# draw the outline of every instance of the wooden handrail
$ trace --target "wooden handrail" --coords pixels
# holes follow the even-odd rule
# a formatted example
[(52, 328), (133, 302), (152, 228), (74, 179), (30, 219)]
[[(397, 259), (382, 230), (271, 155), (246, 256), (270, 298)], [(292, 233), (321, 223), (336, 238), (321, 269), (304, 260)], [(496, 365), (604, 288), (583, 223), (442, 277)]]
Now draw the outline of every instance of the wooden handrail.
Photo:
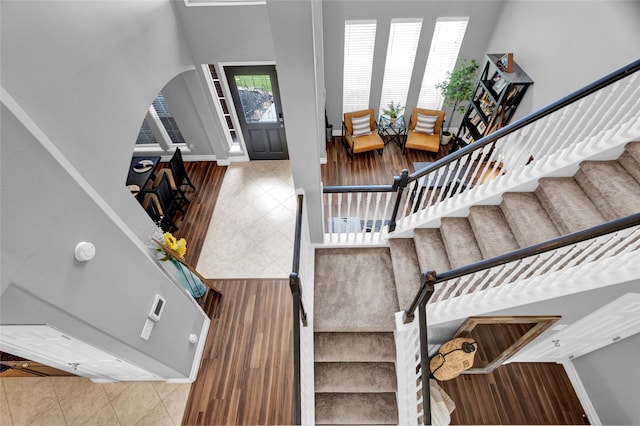
[[(330, 186), (322, 188), (324, 193), (378, 192), (402, 192), (404, 188), (422, 177), (448, 165), (453, 162), (458, 160), (497, 141), (502, 138), (584, 98), (640, 70), (640, 59), (639, 59), (611, 73), (528, 115), (495, 131), (471, 144), (444, 157), (410, 174), (405, 179), (400, 176), (394, 176), (392, 185)], [(389, 219), (389, 233), (394, 230), (401, 197), (397, 196), (392, 215)]]
[(292, 293), (293, 305), (293, 340), (294, 362), (293, 393), (294, 391), (294, 424), (298, 425), (302, 423), (301, 408), (301, 361), (300, 344), (301, 340), (300, 335), (301, 331), (300, 326), (301, 321), (303, 326), (307, 327), (307, 316), (302, 297), (302, 292), (299, 275), (303, 211), (303, 194), (297, 194), (297, 209), (293, 251), (293, 260), (292, 271), (289, 277), (289, 285)]
[[(513, 251), (468, 265), (437, 274), (433, 271), (423, 274), (423, 283), (427, 274), (433, 274), (433, 279), (428, 282), (433, 285), (484, 270), (532, 256), (547, 252), (612, 233), (634, 226), (640, 225), (640, 212), (601, 224), (590, 228), (575, 232)], [(427, 289), (424, 283), (407, 310), (404, 314), (405, 322), (410, 322), (414, 316), (415, 308), (424, 300)]]

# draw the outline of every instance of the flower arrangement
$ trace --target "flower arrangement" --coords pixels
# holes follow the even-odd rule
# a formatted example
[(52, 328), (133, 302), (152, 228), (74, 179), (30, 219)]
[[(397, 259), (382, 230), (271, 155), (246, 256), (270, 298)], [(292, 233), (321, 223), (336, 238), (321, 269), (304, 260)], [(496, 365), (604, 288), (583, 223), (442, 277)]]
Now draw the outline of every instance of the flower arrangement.
[[(183, 238), (178, 239), (169, 232), (163, 233), (163, 240), (165, 245), (170, 249), (176, 253), (182, 258), (186, 252), (186, 240)], [(164, 252), (164, 257), (159, 260), (166, 261), (172, 258), (171, 254), (162, 248), (157, 248), (158, 252)]]

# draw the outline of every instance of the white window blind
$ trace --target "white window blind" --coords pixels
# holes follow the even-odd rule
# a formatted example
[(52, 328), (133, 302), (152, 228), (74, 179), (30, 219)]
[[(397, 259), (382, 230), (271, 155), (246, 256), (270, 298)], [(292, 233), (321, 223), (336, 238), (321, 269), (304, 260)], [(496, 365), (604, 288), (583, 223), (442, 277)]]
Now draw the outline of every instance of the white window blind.
[(464, 18), (438, 18), (434, 32), (417, 105), (417, 107), (422, 108), (441, 110), (443, 105), (444, 100), (439, 89), (436, 88), (436, 84), (446, 80), (449, 72), (454, 69), (467, 26), (469, 17)]
[(392, 101), (397, 104), (405, 105), (414, 64), (422, 23), (422, 19), (393, 19), (391, 23), (382, 90), (379, 113), (389, 105)]
[(347, 20), (345, 23), (345, 29), (343, 91), (343, 113), (365, 109), (369, 108), (369, 101), (376, 29), (376, 20), (370, 20), (364, 21), (360, 20), (356, 21)]

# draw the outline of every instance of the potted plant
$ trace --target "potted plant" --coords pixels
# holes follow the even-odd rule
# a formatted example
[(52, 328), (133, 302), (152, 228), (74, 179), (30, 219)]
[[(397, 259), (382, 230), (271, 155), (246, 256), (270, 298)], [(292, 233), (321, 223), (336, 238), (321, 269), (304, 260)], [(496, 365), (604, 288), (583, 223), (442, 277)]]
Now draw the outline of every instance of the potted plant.
[(390, 123), (392, 126), (395, 124), (397, 117), (401, 114), (404, 109), (404, 106), (402, 106), (398, 103), (396, 104), (392, 101), (388, 104), (387, 108), (383, 109), (382, 113), (390, 118)]
[(445, 100), (444, 105), (452, 108), (446, 129), (443, 133), (442, 143), (445, 144), (449, 142), (453, 136), (449, 129), (452, 122), (452, 118), (456, 112), (464, 113), (466, 105), (471, 99), (476, 79), (476, 72), (479, 66), (473, 58), (469, 63), (466, 59), (462, 59), (459, 66), (449, 73), (446, 80), (436, 84), (436, 88), (439, 89)]

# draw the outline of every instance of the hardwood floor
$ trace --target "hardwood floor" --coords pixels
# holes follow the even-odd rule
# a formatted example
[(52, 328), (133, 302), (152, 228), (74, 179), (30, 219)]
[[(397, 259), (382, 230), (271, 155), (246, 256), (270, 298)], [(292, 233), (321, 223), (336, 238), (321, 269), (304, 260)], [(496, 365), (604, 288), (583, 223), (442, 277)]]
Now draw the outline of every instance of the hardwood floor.
[(550, 363), (513, 363), (504, 365), (488, 374), (463, 374), (454, 379), (438, 383), (456, 403), (456, 408), (451, 415), (451, 424), (457, 425), (484, 424), (559, 424), (576, 425), (589, 424), (588, 420), (562, 365)]
[[(212, 321), (198, 378), (193, 384), (182, 424), (292, 424), (291, 322), (290, 291), (286, 280), (215, 280), (225, 293), (222, 297), (209, 298), (203, 306)], [(583, 410), (562, 367), (554, 364), (508, 364), (487, 375), (464, 375), (441, 384), (458, 406), (451, 416), (454, 424), (584, 424)], [(388, 145), (382, 157), (376, 152), (356, 155), (354, 162), (350, 162), (338, 139), (328, 145), (328, 164), (321, 166), (325, 185), (346, 184), (387, 183), (391, 176), (405, 167), (412, 171), (412, 161), (432, 161), (438, 157), (413, 150), (401, 157), (399, 148)], [(226, 168), (211, 162), (189, 162), (187, 170), (198, 191), (188, 190), (187, 195), (192, 202), (183, 220), (179, 219), (177, 236), (186, 238), (189, 244), (187, 255), (190, 263), (196, 265)]]
[(226, 166), (218, 166), (216, 162), (185, 162), (185, 169), (197, 190), (185, 186), (187, 197), (190, 201), (187, 206), (186, 212), (183, 219), (179, 214), (173, 218), (179, 229), (173, 234), (179, 238), (185, 238), (187, 242), (187, 251), (184, 259), (193, 266), (197, 265), (198, 260), (215, 206), (220, 188), (227, 168)]
[(340, 137), (333, 137), (333, 141), (327, 144), (327, 163), (321, 166), (322, 181), (325, 186), (344, 185), (391, 184), (394, 176), (399, 175), (405, 167), (410, 173), (414, 171), (413, 162), (433, 162), (449, 154), (450, 145), (441, 146), (438, 153), (408, 149), (403, 156), (400, 146), (392, 142), (386, 145), (381, 155), (374, 151), (356, 154), (352, 162), (341, 143)]
[(225, 294), (217, 301), (206, 306), (212, 320), (198, 377), (192, 387), (183, 421), (184, 425), (272, 425), (293, 423), (293, 363), (291, 295), (287, 280), (214, 280)]

